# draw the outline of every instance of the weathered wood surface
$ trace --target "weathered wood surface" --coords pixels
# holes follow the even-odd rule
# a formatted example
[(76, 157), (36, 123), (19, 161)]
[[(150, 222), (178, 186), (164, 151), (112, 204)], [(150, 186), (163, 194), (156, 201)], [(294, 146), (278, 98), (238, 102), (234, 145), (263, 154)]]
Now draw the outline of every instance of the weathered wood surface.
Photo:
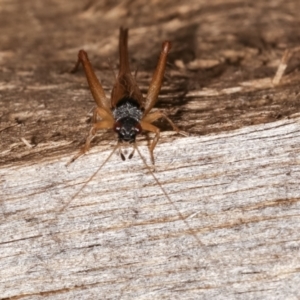
[[(179, 138), (170, 143), (160, 145), (156, 152), (156, 175), (178, 209), (185, 216), (190, 228), (185, 225), (137, 156), (124, 164), (116, 155), (103, 168), (99, 175), (60, 213), (60, 209), (98, 167), (110, 151), (99, 147), (66, 169), (65, 165), (70, 156), (23, 165), (13, 165), (1, 171), (1, 213), (1, 267), (0, 271), (2, 298), (23, 294), (22, 299), (38, 299), (40, 295), (53, 299), (93, 299), (97, 298), (118, 299), (166, 299), (225, 298), (262, 298), (293, 299), (299, 297), (300, 197), (300, 118), (287, 121), (283, 121), (250, 127), (226, 133), (201, 137)], [(145, 156), (149, 156), (146, 147), (141, 147)], [(192, 229), (199, 240), (188, 232)]]
[[(201, 298), (274, 299), (299, 299), (300, 273), (299, 149), (300, 145), (299, 54), (295, 53), (279, 85), (275, 87), (272, 80), (285, 48), (296, 49), (300, 44), (298, 12), (300, 7), (299, 1), (262, 1), (250, 3), (240, 0), (188, 1), (122, 1), (118, 4), (100, 1), (80, 2), (0, 0), (0, 165), (0, 299), (197, 299)], [(90, 153), (69, 166), (64, 166), (84, 140), (89, 128), (87, 113), (94, 106), (83, 73), (72, 75), (67, 72), (73, 67), (79, 48), (87, 50), (108, 95), (114, 81), (109, 62), (116, 69), (118, 30), (119, 25), (130, 27), (129, 49), (134, 69), (138, 67), (138, 80), (145, 93), (163, 40), (172, 40), (173, 47), (165, 83), (158, 106), (165, 109), (179, 127), (192, 133), (188, 139), (165, 131), (155, 151), (156, 164), (154, 173), (171, 199), (170, 203), (136, 153), (132, 160), (123, 162), (115, 154), (92, 181), (68, 204), (70, 200), (110, 153), (115, 141), (111, 134), (101, 133)], [(144, 157), (150, 162), (145, 140), (142, 136), (139, 145)], [(162, 121), (159, 125), (163, 130), (171, 129)], [(186, 218), (184, 222), (180, 217), (178, 211)]]

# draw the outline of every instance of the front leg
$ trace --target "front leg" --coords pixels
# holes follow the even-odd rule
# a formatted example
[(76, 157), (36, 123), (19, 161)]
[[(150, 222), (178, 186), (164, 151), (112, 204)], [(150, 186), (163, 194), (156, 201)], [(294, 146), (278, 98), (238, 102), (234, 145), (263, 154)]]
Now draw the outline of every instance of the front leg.
[(148, 122), (144, 121), (140, 121), (140, 124), (143, 130), (155, 133), (155, 136), (150, 146), (150, 152), (152, 164), (154, 165), (154, 159), (153, 152), (156, 145), (159, 139), (160, 133), (160, 129), (153, 125)]
[[(87, 152), (90, 148), (91, 141), (92, 141), (95, 136), (97, 131), (103, 129), (109, 129), (113, 128), (114, 124), (114, 120), (104, 109), (100, 108), (96, 108), (93, 114), (93, 124), (87, 137), (86, 140), (85, 144), (79, 151), (71, 160), (68, 164), (72, 163), (73, 162), (79, 157)], [(97, 122), (96, 123), (97, 117), (98, 114), (102, 119), (101, 121)]]
[(169, 117), (162, 112), (161, 111), (157, 111), (155, 112), (147, 115), (141, 120), (148, 123), (152, 123), (157, 120), (161, 118), (163, 118), (168, 121), (171, 126), (172, 126), (173, 130), (180, 134), (185, 135), (183, 136), (188, 136), (189, 134), (185, 132), (180, 130), (173, 122)]

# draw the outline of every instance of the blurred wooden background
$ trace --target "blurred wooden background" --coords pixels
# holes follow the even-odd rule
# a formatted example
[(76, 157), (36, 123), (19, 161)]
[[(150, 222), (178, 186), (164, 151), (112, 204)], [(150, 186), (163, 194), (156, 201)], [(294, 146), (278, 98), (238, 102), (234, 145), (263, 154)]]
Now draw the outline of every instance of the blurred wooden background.
[[(60, 1), (56, 0), (34, 1), (0, 0), (0, 200), (0, 299), (224, 299), (299, 299), (300, 271), (300, 212), (299, 207), (300, 151), (299, 53), (295, 52), (279, 85), (273, 86), (272, 81), (285, 49), (293, 49), (300, 46), (299, 18), (300, 4), (298, 0), (284, 1), (201, 0), (183, 1)], [(129, 27), (129, 49), (133, 71), (138, 70), (137, 78), (143, 92), (147, 90), (163, 40), (171, 40), (173, 46), (158, 107), (164, 110), (177, 125), (192, 135), (186, 138), (172, 133), (168, 124), (162, 121), (156, 123), (164, 132), (155, 151), (156, 164), (154, 173), (172, 200), (171, 205), (137, 154), (131, 161), (122, 162), (117, 155), (113, 156), (100, 172), (64, 210), (60, 211), (109, 154), (116, 140), (110, 132), (99, 133), (89, 154), (79, 159), (67, 168), (65, 164), (83, 143), (90, 127), (90, 112), (94, 104), (83, 72), (70, 74), (79, 49), (85, 48), (108, 95), (114, 82), (113, 70), (117, 70), (118, 30), (120, 26)], [(149, 164), (146, 138), (141, 136), (139, 143), (143, 155)], [(186, 218), (184, 222), (178, 211)]]

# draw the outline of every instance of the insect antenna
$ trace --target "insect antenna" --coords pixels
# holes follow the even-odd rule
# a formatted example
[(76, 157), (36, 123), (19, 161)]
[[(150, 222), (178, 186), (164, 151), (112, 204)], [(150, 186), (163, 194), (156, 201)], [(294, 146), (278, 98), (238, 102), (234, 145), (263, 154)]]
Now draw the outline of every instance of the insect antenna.
[(173, 207), (176, 211), (187, 228), (190, 235), (191, 235), (196, 239), (198, 244), (202, 246), (203, 246), (203, 244), (194, 231), (195, 230), (192, 230), (185, 218), (171, 199), (169, 195), (168, 195), (166, 191), (157, 178), (154, 174), (150, 167), (146, 162), (145, 158), (141, 155), (141, 153), (136, 144), (135, 143), (134, 147), (137, 151), (144, 164), (150, 173), (153, 178), (160, 188), (164, 195), (168, 201)]
[(61, 212), (67, 208), (70, 204), (79, 194), (87, 185), (99, 172), (102, 168), (112, 156), (114, 153), (119, 147), (119, 142), (114, 148), (107, 158), (104, 161), (99, 167), (89, 178), (86, 182), (84, 182), (83, 186), (75, 193), (67, 203), (63, 205), (63, 207), (58, 211)]

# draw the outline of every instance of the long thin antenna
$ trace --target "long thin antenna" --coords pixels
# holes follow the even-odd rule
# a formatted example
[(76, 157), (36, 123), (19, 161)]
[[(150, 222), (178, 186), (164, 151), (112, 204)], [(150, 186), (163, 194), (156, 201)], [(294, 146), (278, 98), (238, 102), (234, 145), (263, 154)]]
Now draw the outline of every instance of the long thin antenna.
[(65, 208), (69, 206), (70, 204), (79, 194), (87, 185), (98, 173), (101, 169), (107, 162), (111, 157), (119, 146), (119, 142), (114, 148), (110, 154), (109, 155), (95, 172), (90, 177), (83, 185), (72, 197), (67, 203), (63, 205), (63, 207), (58, 211), (61, 212), (66, 209)]
[(190, 234), (196, 239), (199, 244), (199, 245), (203, 246), (203, 244), (200, 240), (196, 234), (191, 228), (188, 223), (185, 219), (184, 217), (177, 207), (171, 199), (164, 188), (159, 181), (149, 166), (146, 162), (145, 158), (142, 156), (136, 144), (134, 146), (143, 162), (154, 179), (155, 181), (161, 189), (163, 193), (168, 201), (174, 208), (177, 212), (180, 217), (185, 224), (188, 229), (189, 234)]

